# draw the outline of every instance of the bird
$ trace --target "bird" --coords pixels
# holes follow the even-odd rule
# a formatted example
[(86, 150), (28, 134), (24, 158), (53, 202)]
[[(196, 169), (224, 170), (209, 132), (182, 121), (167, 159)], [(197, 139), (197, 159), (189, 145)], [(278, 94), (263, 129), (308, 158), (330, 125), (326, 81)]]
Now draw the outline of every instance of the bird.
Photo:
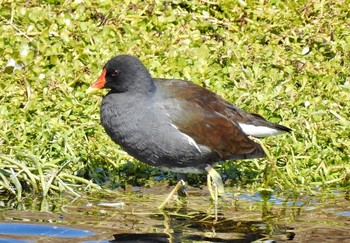
[(140, 161), (152, 166), (159, 167), (164, 170), (180, 173), (209, 173), (215, 181), (221, 179), (220, 175), (213, 169), (215, 163), (227, 160), (237, 160), (262, 158), (266, 156), (262, 146), (251, 138), (259, 138), (291, 132), (291, 128), (275, 123), (269, 122), (260, 115), (247, 112), (228, 102), (213, 92), (201, 86), (189, 81), (178, 79), (153, 78), (143, 63), (136, 56), (121, 54), (110, 59), (104, 66), (101, 74), (95, 82), (87, 89), (87, 93), (91, 93), (101, 89), (109, 89), (108, 93), (103, 97), (100, 110), (100, 121), (106, 132), (115, 143), (119, 145), (130, 155)]

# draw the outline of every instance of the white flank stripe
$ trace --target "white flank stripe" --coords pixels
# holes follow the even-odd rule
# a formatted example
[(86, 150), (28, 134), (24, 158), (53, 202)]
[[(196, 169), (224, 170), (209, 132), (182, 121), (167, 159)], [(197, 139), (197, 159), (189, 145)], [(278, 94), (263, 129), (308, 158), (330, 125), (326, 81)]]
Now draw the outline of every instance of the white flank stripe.
[(181, 133), (186, 136), (189, 143), (190, 144), (194, 146), (195, 146), (195, 147), (201, 154), (201, 151), (199, 147), (195, 141), (189, 136), (187, 134)]
[(243, 131), (248, 135), (255, 137), (264, 137), (277, 135), (283, 133), (285, 132), (280, 130), (279, 130), (263, 126), (259, 126), (251, 125), (246, 124), (238, 123)]
[(175, 128), (182, 134), (185, 136), (190, 145), (194, 146), (201, 154), (202, 152), (196, 142), (191, 137), (186, 134), (179, 131), (177, 126), (171, 123), (170, 124), (171, 126)]

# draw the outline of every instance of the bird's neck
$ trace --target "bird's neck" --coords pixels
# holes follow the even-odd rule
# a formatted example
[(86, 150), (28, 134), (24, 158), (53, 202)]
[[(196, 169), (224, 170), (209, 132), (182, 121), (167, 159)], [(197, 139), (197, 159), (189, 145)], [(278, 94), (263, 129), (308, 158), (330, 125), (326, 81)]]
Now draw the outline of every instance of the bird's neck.
[(156, 88), (153, 78), (149, 75), (144, 74), (146, 75), (136, 75), (128, 77), (126, 77), (127, 82), (124, 82), (116, 87), (112, 88), (112, 91), (118, 93), (145, 93), (154, 92)]

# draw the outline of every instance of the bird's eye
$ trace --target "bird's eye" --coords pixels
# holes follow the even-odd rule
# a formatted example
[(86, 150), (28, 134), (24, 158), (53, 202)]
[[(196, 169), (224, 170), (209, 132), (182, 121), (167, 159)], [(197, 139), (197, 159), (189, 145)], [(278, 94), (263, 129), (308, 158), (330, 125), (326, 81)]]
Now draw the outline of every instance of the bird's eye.
[(111, 73), (111, 76), (116, 77), (120, 74), (120, 71), (119, 70), (115, 70), (115, 71)]

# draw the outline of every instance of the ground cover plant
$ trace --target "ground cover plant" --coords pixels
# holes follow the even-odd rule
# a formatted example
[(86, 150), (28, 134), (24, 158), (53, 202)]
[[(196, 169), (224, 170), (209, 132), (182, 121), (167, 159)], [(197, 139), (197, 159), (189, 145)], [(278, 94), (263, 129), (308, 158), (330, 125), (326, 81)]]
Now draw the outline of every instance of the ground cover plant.
[[(294, 130), (293, 134), (264, 139), (263, 142), (270, 152), (270, 157), (265, 159), (229, 162), (217, 165), (227, 185), (245, 186), (257, 190), (300, 190), (322, 188), (345, 188), (349, 186), (350, 170), (349, 160), (350, 152), (350, 15), (348, 10), (349, 2), (340, 0), (332, 1), (198, 1), (104, 1), (100, 3), (93, 1), (3, 1), (0, 10), (0, 72), (0, 190), (2, 194), (20, 200), (27, 195), (35, 194), (44, 196), (65, 191), (75, 194), (96, 189), (150, 184), (164, 174), (157, 169), (145, 165), (131, 158), (110, 140), (99, 123), (99, 108), (102, 94), (88, 96), (84, 92), (98, 76), (104, 63), (113, 56), (125, 53), (138, 56), (147, 66), (154, 77), (187, 79), (206, 87), (247, 111), (258, 113), (270, 120), (290, 127)], [(191, 175), (192, 184), (202, 184), (202, 177)]]

